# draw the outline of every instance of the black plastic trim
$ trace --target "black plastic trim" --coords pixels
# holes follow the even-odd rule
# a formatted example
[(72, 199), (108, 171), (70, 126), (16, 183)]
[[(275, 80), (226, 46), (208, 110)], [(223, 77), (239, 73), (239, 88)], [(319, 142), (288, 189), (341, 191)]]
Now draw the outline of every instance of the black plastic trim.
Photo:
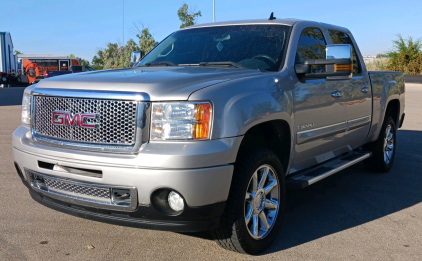
[(186, 208), (179, 216), (168, 216), (156, 210), (151, 206), (139, 206), (135, 212), (112, 211), (86, 207), (78, 205), (73, 205), (47, 197), (29, 188), (30, 196), (40, 204), (64, 213), (79, 217), (101, 222), (125, 226), (177, 232), (195, 232), (212, 230), (218, 227), (220, 219), (225, 207), (225, 202), (200, 207), (190, 208)]
[(404, 122), (405, 117), (405, 113), (403, 113), (400, 123), (398, 128), (402, 128), (402, 126)]

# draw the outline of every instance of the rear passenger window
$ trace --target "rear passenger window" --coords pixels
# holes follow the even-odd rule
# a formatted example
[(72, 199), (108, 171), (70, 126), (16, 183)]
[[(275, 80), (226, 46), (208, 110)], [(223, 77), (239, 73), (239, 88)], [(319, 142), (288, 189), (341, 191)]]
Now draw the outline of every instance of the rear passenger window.
[(352, 49), (353, 70), (353, 76), (361, 76), (362, 74), (361, 66), (358, 57), (353, 43), (351, 39), (348, 34), (339, 31), (333, 30), (329, 30), (329, 33), (332, 40), (333, 44), (347, 44), (351, 45)]
[[(322, 33), (320, 29), (314, 28), (307, 28), (302, 31), (298, 44), (298, 47), (296, 57), (296, 63), (302, 63), (306, 60), (317, 59), (326, 59), (325, 54), (326, 42)], [(318, 73), (325, 72), (325, 65), (317, 65), (311, 67), (311, 73)]]

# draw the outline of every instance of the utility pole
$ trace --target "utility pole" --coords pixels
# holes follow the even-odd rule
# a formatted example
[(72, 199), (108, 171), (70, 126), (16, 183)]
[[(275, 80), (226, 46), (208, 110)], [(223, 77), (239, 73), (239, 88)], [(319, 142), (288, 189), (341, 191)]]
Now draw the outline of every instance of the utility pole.
[(125, 0), (123, 0), (123, 39), (122, 46), (126, 45), (125, 44)]
[(213, 22), (215, 22), (215, 0), (213, 0)]

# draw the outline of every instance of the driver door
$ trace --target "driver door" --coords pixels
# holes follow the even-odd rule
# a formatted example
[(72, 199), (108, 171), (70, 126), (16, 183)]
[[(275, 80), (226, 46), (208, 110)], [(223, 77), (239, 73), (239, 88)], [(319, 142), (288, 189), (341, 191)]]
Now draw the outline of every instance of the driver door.
[[(343, 95), (334, 95), (343, 92), (346, 85), (341, 81), (328, 81), (325, 79), (301, 79), (297, 78), (293, 88), (294, 114), (295, 129), (296, 135), (295, 154), (293, 164), (290, 173), (303, 169), (337, 156), (342, 151), (344, 134), (346, 128), (345, 117), (345, 100)], [(325, 55), (326, 41), (321, 29), (317, 28), (307, 28), (303, 30), (299, 39), (296, 57), (296, 63), (302, 63), (306, 60), (317, 59), (326, 59)], [(318, 65), (312, 67), (311, 72), (325, 72), (325, 66)]]

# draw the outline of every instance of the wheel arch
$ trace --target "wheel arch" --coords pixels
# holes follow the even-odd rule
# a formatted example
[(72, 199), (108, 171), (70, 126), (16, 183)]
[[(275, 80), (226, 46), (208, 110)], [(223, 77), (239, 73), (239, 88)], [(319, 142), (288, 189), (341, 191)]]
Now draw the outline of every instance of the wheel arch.
[(400, 100), (398, 99), (393, 99), (389, 101), (386, 107), (384, 115), (384, 121), (387, 116), (391, 116), (393, 119), (396, 125), (396, 127), (397, 129), (399, 125), (400, 115)]
[(259, 147), (265, 147), (271, 149), (278, 157), (283, 167), (284, 172), (287, 173), (289, 165), (291, 155), (292, 151), (292, 143), (293, 141), (291, 133), (290, 125), (286, 121), (282, 120), (271, 120), (273, 121), (268, 121), (257, 124), (247, 130), (242, 141), (237, 154), (236, 160), (244, 154), (254, 148)]

